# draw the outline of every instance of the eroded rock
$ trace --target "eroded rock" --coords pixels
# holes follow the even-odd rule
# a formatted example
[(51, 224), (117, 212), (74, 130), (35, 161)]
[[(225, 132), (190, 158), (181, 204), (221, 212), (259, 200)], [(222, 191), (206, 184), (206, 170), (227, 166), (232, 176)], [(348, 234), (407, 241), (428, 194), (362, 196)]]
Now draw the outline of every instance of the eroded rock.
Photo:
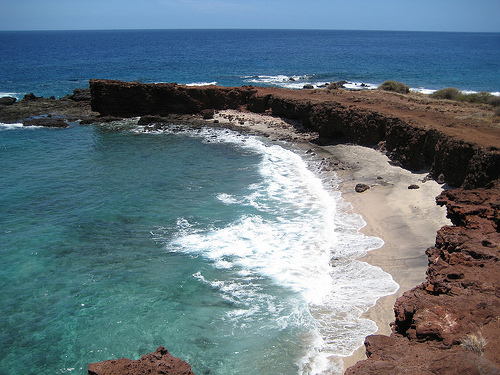
[(90, 375), (157, 375), (161, 374), (165, 375), (194, 375), (189, 364), (182, 360), (171, 355), (164, 347), (160, 346), (156, 351), (143, 356), (137, 360), (132, 360), (125, 358), (109, 360), (101, 362), (89, 364), (88, 373)]

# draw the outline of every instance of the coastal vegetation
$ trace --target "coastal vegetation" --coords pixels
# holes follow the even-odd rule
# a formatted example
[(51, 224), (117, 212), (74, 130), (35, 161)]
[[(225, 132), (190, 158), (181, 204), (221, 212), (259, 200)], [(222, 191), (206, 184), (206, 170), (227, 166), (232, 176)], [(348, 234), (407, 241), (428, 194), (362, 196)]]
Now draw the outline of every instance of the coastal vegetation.
[(402, 94), (408, 94), (410, 91), (410, 87), (407, 85), (403, 83), (389, 80), (382, 83), (378, 88), (379, 90), (390, 91)]
[[(441, 100), (447, 100), (477, 104), (486, 104), (495, 107), (494, 116), (500, 116), (500, 97), (484, 91), (480, 92), (465, 93), (454, 87), (448, 87), (434, 92), (434, 93), (424, 96), (429, 98)], [(406, 94), (410, 93), (410, 87), (403, 83), (389, 80), (382, 83), (378, 88), (380, 90), (394, 92), (401, 94)]]
[(464, 93), (456, 88), (448, 87), (437, 91), (429, 95), (431, 98), (440, 99), (445, 99), (464, 102), (475, 103), (489, 104), (496, 107), (500, 107), (500, 97), (499, 97), (487, 92), (468, 93)]

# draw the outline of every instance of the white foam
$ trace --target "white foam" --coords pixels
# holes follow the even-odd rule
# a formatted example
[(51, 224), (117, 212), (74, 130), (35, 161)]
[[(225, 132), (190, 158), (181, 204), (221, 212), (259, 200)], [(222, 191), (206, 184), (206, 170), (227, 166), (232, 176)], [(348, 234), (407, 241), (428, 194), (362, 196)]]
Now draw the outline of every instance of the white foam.
[[(317, 374), (327, 371), (337, 371), (340, 356), (349, 355), (362, 344), (365, 336), (376, 331), (376, 325), (371, 321), (360, 318), (361, 314), (374, 304), (379, 297), (396, 292), (397, 286), (390, 275), (378, 268), (354, 259), (384, 244), (379, 238), (365, 236), (358, 231), (366, 224), (361, 217), (341, 210), (346, 205), (338, 192), (326, 190), (320, 178), (309, 170), (305, 161), (298, 154), (275, 144), (269, 144), (257, 138), (225, 130), (203, 129), (198, 131), (186, 130), (187, 134), (218, 142), (232, 143), (244, 149), (248, 148), (263, 155), (259, 168), (262, 177), (261, 182), (248, 186), (248, 194), (237, 196), (221, 192), (216, 197), (221, 203), (244, 205), (254, 208), (254, 214), (245, 214), (227, 226), (202, 230), (179, 217), (177, 236), (166, 245), (169, 251), (186, 253), (206, 258), (217, 268), (232, 272), (233, 278), (229, 280), (207, 280), (200, 271), (194, 277), (218, 290), (225, 299), (241, 307), (230, 311), (224, 318), (233, 321), (240, 319), (253, 319), (255, 314), (269, 314), (274, 318), (268, 321), (282, 328), (292, 325), (310, 328), (310, 335), (303, 338), (305, 347), (310, 348), (298, 363), (302, 373)], [(277, 304), (273, 296), (263, 292), (259, 286), (262, 278), (272, 281), (275, 285), (289, 290), (298, 297), (286, 306)]]
[[(428, 95), (435, 93), (435, 92), (439, 90), (425, 88), (419, 87), (421, 88), (410, 88), (410, 91), (415, 92), (416, 92)], [(471, 90), (459, 90), (461, 93), (466, 94), (475, 94), (479, 93), (479, 91)], [(500, 96), (500, 92), (490, 92), (490, 94), (496, 96)]]
[(436, 90), (429, 89), (425, 88), (410, 88), (410, 91), (419, 93), (429, 95), (435, 92)]
[(379, 85), (374, 84), (370, 83), (358, 82), (348, 82), (344, 84), (344, 86), (345, 88), (351, 90), (370, 90), (377, 89)]
[(0, 92), (0, 98), (3, 97), (14, 97), (19, 100), (20, 98), (21, 100), (24, 96), (24, 94), (11, 92)]
[(7, 130), (18, 129), (23, 127), (23, 124), (21, 123), (5, 124), (7, 123), (0, 123), (0, 130)]
[(238, 200), (233, 196), (225, 193), (221, 193), (217, 195), (217, 199), (226, 204), (233, 204), (238, 203)]
[(288, 76), (286, 75), (276, 75), (272, 76), (264, 75), (257, 76), (248, 76), (242, 77), (245, 82), (258, 85), (272, 85), (284, 88), (295, 89), (302, 89), (306, 85), (311, 85), (314, 87), (318, 87), (327, 83), (328, 82), (315, 82), (313, 83), (310, 76), (304, 75), (301, 76), (297, 75)]
[(0, 123), (0, 131), (12, 130), (21, 129), (37, 129), (44, 128), (41, 126), (25, 126), (21, 123), (11, 123), (13, 124)]
[(187, 83), (186, 86), (204, 86), (217, 85), (217, 82), (215, 81), (211, 82), (201, 82)]

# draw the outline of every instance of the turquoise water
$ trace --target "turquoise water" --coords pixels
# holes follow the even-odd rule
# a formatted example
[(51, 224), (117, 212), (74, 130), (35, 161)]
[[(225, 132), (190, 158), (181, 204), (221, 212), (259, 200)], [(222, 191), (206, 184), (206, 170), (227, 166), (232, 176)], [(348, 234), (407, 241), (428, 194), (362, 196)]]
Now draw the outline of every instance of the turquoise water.
[(119, 357), (138, 358), (162, 345), (191, 364), (196, 374), (315, 374), (325, 370), (341, 372), (339, 358), (352, 352), (375, 327), (373, 322), (358, 318), (379, 297), (393, 292), (397, 286), (383, 271), (353, 259), (381, 245), (383, 241), (357, 233), (363, 223), (361, 217), (346, 215), (334, 180), (322, 181), (290, 145), (280, 145), (226, 130), (204, 129), (146, 133), (131, 121), (105, 126), (73, 126), (63, 130), (0, 125), (0, 234), (2, 267), (0, 273), (0, 374), (85, 374), (88, 363)]

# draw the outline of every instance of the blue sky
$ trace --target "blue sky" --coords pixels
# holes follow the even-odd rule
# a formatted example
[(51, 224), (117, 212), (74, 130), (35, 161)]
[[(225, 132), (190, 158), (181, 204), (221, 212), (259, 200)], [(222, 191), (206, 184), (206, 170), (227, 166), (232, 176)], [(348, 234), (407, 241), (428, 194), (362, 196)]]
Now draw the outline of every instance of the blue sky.
[(189, 28), (250, 28), (392, 30), (438, 31), (500, 32), (500, 0), (235, 0), (0, 0), (0, 30), (60, 30), (83, 29), (166, 29)]

